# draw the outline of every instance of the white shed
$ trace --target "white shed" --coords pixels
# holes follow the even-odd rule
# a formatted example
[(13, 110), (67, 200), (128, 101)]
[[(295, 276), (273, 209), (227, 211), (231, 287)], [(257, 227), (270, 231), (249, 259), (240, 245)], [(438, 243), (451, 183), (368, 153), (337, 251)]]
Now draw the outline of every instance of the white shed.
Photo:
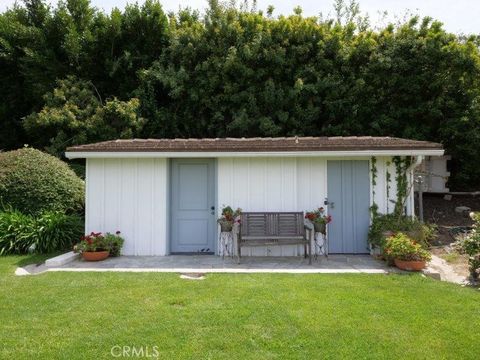
[[(407, 159), (405, 172), (409, 185), (412, 180), (414, 167), (425, 156), (443, 156), (442, 145), (435, 143), (386, 137), (292, 137), (286, 138), (153, 139), (116, 140), (71, 147), (66, 152), (67, 159), (86, 158), (86, 232), (113, 232), (120, 230), (125, 238), (124, 255), (166, 255), (174, 253), (218, 253), (217, 245), (218, 231), (216, 220), (222, 206), (240, 207), (245, 211), (307, 211), (323, 206), (333, 218), (328, 230), (330, 253), (368, 253), (367, 237), (371, 206), (375, 204), (381, 214), (393, 211), (397, 197), (396, 179), (399, 159)], [(258, 247), (242, 250), (243, 255), (301, 255), (301, 249), (294, 244), (275, 247)], [(413, 215), (413, 196), (410, 190), (404, 205), (406, 213)]]

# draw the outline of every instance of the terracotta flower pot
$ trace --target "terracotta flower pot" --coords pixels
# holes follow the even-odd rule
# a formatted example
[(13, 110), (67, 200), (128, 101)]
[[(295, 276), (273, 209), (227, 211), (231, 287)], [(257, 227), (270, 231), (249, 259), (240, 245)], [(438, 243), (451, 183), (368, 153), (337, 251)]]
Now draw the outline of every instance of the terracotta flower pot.
[(423, 261), (406, 261), (395, 258), (394, 260), (395, 266), (402, 270), (413, 271), (420, 271), (425, 268), (427, 262)]
[(322, 223), (313, 223), (315, 232), (318, 232), (324, 234), (326, 233), (326, 224)]
[(220, 222), (221, 232), (231, 232), (233, 228), (233, 224), (228, 222)]
[(82, 252), (82, 256), (85, 261), (100, 261), (105, 259), (108, 258), (109, 254), (109, 251), (97, 251), (95, 252)]

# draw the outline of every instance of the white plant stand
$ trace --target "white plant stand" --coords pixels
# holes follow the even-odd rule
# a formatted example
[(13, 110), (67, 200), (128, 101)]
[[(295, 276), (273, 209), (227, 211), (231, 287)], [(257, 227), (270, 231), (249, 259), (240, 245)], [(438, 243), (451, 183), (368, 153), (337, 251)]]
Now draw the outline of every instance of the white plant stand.
[(220, 232), (219, 236), (218, 247), (218, 254), (224, 258), (225, 256), (232, 257), (234, 256), (234, 245), (233, 232), (231, 231), (229, 232)]
[(314, 239), (313, 250), (314, 248), (314, 259), (317, 260), (318, 256), (322, 255), (328, 258), (328, 239), (326, 234), (319, 232), (315, 232), (313, 237)]

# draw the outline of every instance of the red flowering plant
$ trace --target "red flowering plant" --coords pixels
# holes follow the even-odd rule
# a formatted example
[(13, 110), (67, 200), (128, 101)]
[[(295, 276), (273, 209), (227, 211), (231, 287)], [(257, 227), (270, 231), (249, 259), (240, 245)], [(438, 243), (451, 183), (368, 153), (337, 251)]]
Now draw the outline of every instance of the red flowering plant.
[(78, 252), (80, 253), (87, 252), (91, 252), (108, 251), (109, 250), (107, 244), (106, 244), (104, 235), (100, 232), (96, 233), (92, 232), (88, 235), (82, 236), (80, 242), (74, 246), (74, 252)]
[(325, 233), (326, 229), (326, 225), (332, 221), (332, 219), (331, 215), (326, 215), (325, 213), (325, 209), (322, 207), (320, 207), (313, 211), (307, 211), (305, 214), (305, 218), (309, 220), (314, 225), (315, 229), (315, 231), (323, 233)]

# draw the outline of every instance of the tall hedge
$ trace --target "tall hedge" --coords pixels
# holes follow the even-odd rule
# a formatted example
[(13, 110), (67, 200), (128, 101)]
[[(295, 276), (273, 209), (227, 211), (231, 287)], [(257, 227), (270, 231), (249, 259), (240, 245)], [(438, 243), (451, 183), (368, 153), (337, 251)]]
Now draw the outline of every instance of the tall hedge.
[[(267, 11), (257, 10), (253, 1), (241, 1), (241, 7), (229, 6), (235, 2), (209, 0), (209, 7), (202, 14), (189, 7), (167, 15), (158, 0), (148, 0), (106, 13), (92, 6), (89, 0), (67, 0), (50, 7), (48, 0), (28, 0), (0, 14), (0, 148), (9, 150), (28, 143), (58, 154), (70, 145), (120, 137), (168, 137), (341, 136), (357, 135), (392, 136), (441, 142), (452, 157), (449, 187), (458, 190), (479, 190), (480, 168), (477, 160), (480, 156), (480, 37), (476, 34), (457, 35), (446, 31), (441, 23), (430, 18), (408, 17), (398, 23), (374, 26), (358, 10), (357, 1), (336, 0), (330, 16), (304, 17), (299, 7), (289, 16), (281, 16), (270, 6)], [(79, 80), (71, 83), (72, 75)]]
[(69, 168), (67, 164), (55, 157), (32, 148), (24, 148), (17, 150), (0, 153), (0, 200), (2, 207), (11, 207), (27, 214), (37, 214), (44, 211), (76, 211), (82, 209), (84, 202), (84, 182)]

